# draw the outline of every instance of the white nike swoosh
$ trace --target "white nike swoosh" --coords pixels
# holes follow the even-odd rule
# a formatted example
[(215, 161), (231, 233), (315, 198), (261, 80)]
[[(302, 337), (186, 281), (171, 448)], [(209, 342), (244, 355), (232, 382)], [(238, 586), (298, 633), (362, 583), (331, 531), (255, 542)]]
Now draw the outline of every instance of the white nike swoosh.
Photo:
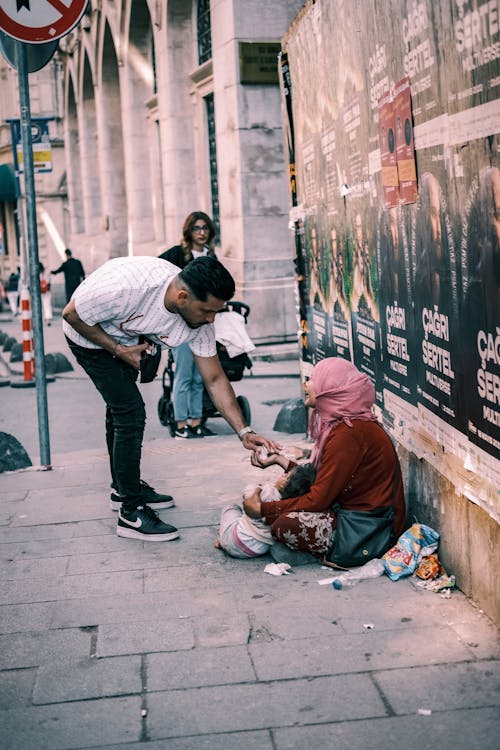
[(142, 525), (142, 520), (138, 517), (136, 521), (131, 521), (130, 519), (126, 519), (122, 516), (121, 518), (126, 524), (136, 528), (140, 528)]

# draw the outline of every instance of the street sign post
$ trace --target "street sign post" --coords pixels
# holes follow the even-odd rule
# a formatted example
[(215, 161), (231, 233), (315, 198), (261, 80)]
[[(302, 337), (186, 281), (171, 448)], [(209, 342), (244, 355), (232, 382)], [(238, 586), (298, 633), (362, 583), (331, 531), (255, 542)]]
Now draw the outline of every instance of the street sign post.
[(0, 0), (0, 30), (15, 40), (15, 66), (18, 71), (20, 114), (20, 130), (22, 147), (28, 235), (29, 265), (29, 285), (33, 310), (35, 353), (35, 369), (40, 457), (42, 468), (51, 469), (44, 345), (41, 305), (35, 185), (34, 181), (33, 134), (30, 107), (29, 84), (28, 48), (34, 44), (49, 46), (74, 28), (84, 14), (88, 0)]
[(80, 20), (86, 8), (88, 0), (0, 0), (0, 29), (13, 38), (26, 43), (40, 44), (53, 41), (69, 33)]
[(51, 469), (47, 397), (46, 372), (41, 304), (36, 207), (34, 176), (34, 167), (32, 147), (32, 133), (27, 65), (26, 45), (17, 41), (17, 65), (19, 81), (20, 113), (20, 123), (21, 137), (24, 159), (24, 172), (29, 259), (29, 284), (33, 315), (33, 326), (35, 349), (35, 375), (40, 451), (40, 464), (46, 469)]

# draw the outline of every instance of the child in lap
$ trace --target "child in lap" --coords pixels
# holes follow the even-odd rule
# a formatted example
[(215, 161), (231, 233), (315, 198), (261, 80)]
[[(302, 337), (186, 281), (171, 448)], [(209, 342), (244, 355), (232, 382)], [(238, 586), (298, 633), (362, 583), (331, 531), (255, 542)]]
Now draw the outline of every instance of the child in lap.
[[(275, 541), (272, 537), (270, 528), (262, 519), (252, 519), (247, 516), (240, 505), (235, 504), (225, 507), (222, 511), (219, 533), (215, 546), (224, 550), (232, 557), (241, 558), (248, 558), (260, 556), (266, 554)], [(268, 502), (301, 495), (309, 491), (315, 475), (315, 471), (312, 464), (301, 464), (295, 466), (288, 472), (278, 478), (274, 484), (270, 483), (261, 485), (246, 487), (243, 492), (243, 500), (257, 494), (261, 502)]]

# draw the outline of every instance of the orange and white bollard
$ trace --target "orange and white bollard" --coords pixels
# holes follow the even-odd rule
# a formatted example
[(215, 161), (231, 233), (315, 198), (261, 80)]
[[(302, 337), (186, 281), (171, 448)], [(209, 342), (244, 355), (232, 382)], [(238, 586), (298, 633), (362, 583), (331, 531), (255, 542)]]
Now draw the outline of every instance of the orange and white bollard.
[(35, 373), (33, 332), (32, 325), (31, 301), (29, 291), (27, 287), (22, 287), (20, 296), (21, 304), (22, 340), (24, 380), (29, 381), (33, 380)]

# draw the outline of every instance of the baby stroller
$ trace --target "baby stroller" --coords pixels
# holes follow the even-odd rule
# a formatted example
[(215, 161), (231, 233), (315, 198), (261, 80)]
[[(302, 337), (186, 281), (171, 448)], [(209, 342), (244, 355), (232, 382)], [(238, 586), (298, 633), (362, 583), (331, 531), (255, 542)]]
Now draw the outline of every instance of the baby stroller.
[[(245, 369), (251, 370), (252, 362), (246, 351), (235, 355), (233, 347), (226, 338), (226, 332), (238, 324), (239, 318), (235, 319), (234, 314), (241, 316), (245, 325), (251, 308), (245, 303), (231, 300), (227, 302), (225, 310), (217, 314), (215, 323), (216, 333), (216, 339), (222, 338), (216, 341), (217, 352), (223, 369), (230, 382), (234, 382), (242, 380)], [(160, 423), (169, 428), (171, 436), (175, 437), (176, 424), (173, 405), (171, 398), (175, 374), (175, 364), (171, 350), (168, 350), (167, 363), (162, 376), (163, 393), (158, 402), (158, 415)], [(212, 402), (208, 393), (204, 387), (203, 400), (202, 425), (210, 418), (215, 418), (221, 416)], [(248, 399), (244, 396), (238, 394), (237, 399), (246, 424), (251, 424), (251, 411)]]

